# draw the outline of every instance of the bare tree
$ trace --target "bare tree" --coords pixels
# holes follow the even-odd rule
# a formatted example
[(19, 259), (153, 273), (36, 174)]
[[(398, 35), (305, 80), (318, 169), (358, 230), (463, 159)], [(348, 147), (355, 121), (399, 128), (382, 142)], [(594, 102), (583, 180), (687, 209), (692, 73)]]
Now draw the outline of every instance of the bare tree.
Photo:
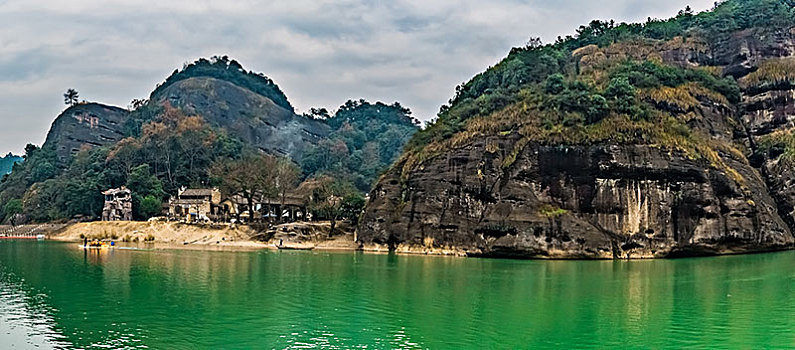
[(276, 157), (270, 155), (254, 153), (245, 153), (240, 159), (221, 161), (217, 162), (210, 168), (210, 175), (215, 178), (220, 180), (223, 189), (230, 194), (239, 194), (244, 197), (247, 202), (250, 220), (253, 220), (255, 211), (254, 204), (255, 198), (264, 197), (268, 197), (273, 198), (278, 194), (276, 185), (275, 176), (278, 160)]
[[(293, 162), (289, 159), (285, 158), (278, 159), (276, 170), (276, 181), (275, 185), (280, 197), (281, 208), (284, 208), (288, 192), (295, 190), (297, 188), (301, 173), (300, 168)], [(281, 214), (279, 214), (279, 220), (283, 220)]]
[(344, 199), (351, 194), (355, 193), (355, 189), (349, 184), (329, 176), (324, 175), (318, 177), (312, 178), (305, 181), (300, 185), (299, 190), (310, 198), (310, 204), (313, 209), (330, 220), (330, 226), (329, 237), (333, 236), (338, 220), (343, 217), (343, 211)]

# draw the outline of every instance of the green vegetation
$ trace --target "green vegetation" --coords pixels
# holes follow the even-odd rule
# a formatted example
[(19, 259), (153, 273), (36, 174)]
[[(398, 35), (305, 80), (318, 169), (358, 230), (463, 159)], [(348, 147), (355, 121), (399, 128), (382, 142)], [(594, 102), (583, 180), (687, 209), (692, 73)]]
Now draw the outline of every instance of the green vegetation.
[(24, 220), (38, 222), (99, 217), (103, 204), (102, 191), (124, 185), (132, 191), (133, 217), (139, 221), (160, 214), (162, 204), (182, 186), (195, 187), (219, 186), (227, 193), (244, 193), (249, 200), (260, 194), (283, 199), (304, 179), (330, 181), (334, 186), (321, 186), (332, 192), (321, 191), (316, 199), (339, 195), (342, 201), (331, 206), (315, 205), (316, 217), (355, 220), (364, 204), (362, 193), (368, 191), (373, 180), (396, 159), (405, 143), (418, 128), (409, 110), (397, 104), (371, 103), (361, 100), (347, 102), (330, 118), (327, 112), (315, 111), (314, 118), (320, 118), (334, 129), (333, 135), (308, 151), (305, 162), (300, 167), (289, 160), (262, 154), (239, 140), (228, 136), (224, 130), (210, 127), (201, 116), (191, 116), (167, 105), (155, 106), (147, 101), (136, 101), (125, 128), (128, 137), (111, 146), (89, 149), (77, 153), (69, 164), (62, 168), (57, 167), (55, 150), (28, 145), (24, 159), (0, 184), (0, 203), (9, 203), (0, 209), (0, 222), (8, 221), (17, 214), (22, 214)]
[(761, 138), (757, 146), (757, 153), (763, 154), (766, 158), (773, 159), (778, 158), (782, 161), (791, 166), (795, 165), (795, 135), (792, 130), (779, 130)]
[[(636, 143), (649, 144), (681, 151), (695, 159), (705, 159), (715, 166), (725, 168), (724, 163), (717, 155), (716, 149), (729, 154), (740, 153), (730, 144), (714, 140), (699, 130), (692, 130), (687, 123), (700, 117), (696, 111), (702, 103), (725, 104), (731, 99), (737, 99), (739, 94), (732, 80), (717, 80), (680, 68), (675, 68), (648, 61), (642, 62), (626, 61), (610, 70), (604, 77), (605, 82), (589, 83), (578, 78), (567, 78), (560, 74), (551, 75), (542, 83), (526, 87), (514, 96), (517, 102), (503, 109), (485, 116), (474, 117), (464, 124), (463, 129), (449, 138), (432, 142), (426, 146), (412, 150), (405, 158), (404, 175), (424, 159), (482, 136), (518, 134), (521, 138), (514, 149), (504, 158), (503, 167), (510, 167), (523, 146), (530, 142), (545, 144), (585, 144), (604, 143), (625, 144)], [(701, 77), (690, 79), (679, 79), (683, 76)], [(721, 91), (710, 90), (706, 85)]]
[[(633, 24), (598, 21), (580, 27), (575, 35), (558, 39), (554, 44), (542, 45), (536, 39), (524, 48), (514, 48), (504, 60), (456, 88), (456, 94), (447, 105), (442, 106), (436, 120), (411, 140), (409, 148), (421, 147), (433, 141), (445, 140), (463, 129), (467, 121), (475, 116), (485, 116), (519, 102), (522, 91), (544, 82), (550, 76), (560, 74), (570, 80), (584, 79), (604, 83), (604, 77), (595, 76), (582, 65), (587, 59), (580, 60), (581, 50), (597, 50), (614, 45), (621, 51), (619, 61), (629, 59), (637, 61), (612, 74), (612, 78), (627, 77), (635, 87), (648, 88), (652, 85), (675, 87), (684, 83), (696, 81), (708, 89), (722, 94), (732, 102), (739, 96), (736, 84), (713, 76), (703, 69), (677, 69), (659, 64), (651, 54), (655, 50), (649, 50), (649, 46), (660, 45), (677, 45), (686, 47), (690, 45), (719, 45), (731, 33), (742, 29), (775, 30), (795, 26), (795, 0), (730, 0), (718, 4), (712, 11), (695, 14), (686, 9), (677, 16), (668, 20), (649, 19), (645, 24)], [(609, 67), (592, 67), (599, 73), (610, 71)], [(648, 51), (649, 55), (638, 57), (643, 51)]]
[[(358, 193), (367, 191), (381, 172), (396, 160), (405, 143), (410, 140), (401, 163), (404, 176), (426, 159), (484, 137), (495, 136), (512, 142), (490, 144), (486, 151), (498, 155), (501, 168), (510, 168), (524, 147), (531, 143), (555, 145), (608, 143), (617, 144), (644, 144), (675, 151), (723, 170), (742, 185), (742, 177), (726, 165), (725, 157), (745, 159), (731, 143), (713, 137), (699, 127), (708, 109), (722, 110), (739, 101), (741, 89), (766, 89), (773, 84), (792, 84), (792, 59), (773, 60), (762, 64), (758, 70), (738, 81), (720, 76), (719, 62), (702, 62), (700, 69), (664, 60), (660, 52), (707, 52), (722, 45), (731, 33), (746, 29), (755, 30), (764, 41), (775, 31), (795, 26), (795, 0), (729, 0), (718, 4), (712, 11), (696, 14), (686, 9), (670, 20), (649, 19), (644, 25), (596, 21), (579, 28), (576, 34), (546, 45), (532, 39), (526, 47), (513, 49), (504, 60), (456, 88), (456, 95), (441, 108), (437, 118), (420, 132), (409, 110), (398, 104), (369, 103), (363, 100), (347, 102), (332, 115), (326, 109), (312, 109), (306, 117), (321, 120), (332, 128), (330, 136), (304, 152), (300, 173), (293, 168), (294, 184), (306, 179), (315, 185), (315, 211), (329, 217), (353, 219), (362, 202)], [(68, 219), (81, 216), (96, 217), (102, 206), (101, 190), (125, 185), (132, 189), (136, 219), (151, 217), (160, 203), (181, 186), (201, 187), (222, 184), (223, 175), (213, 168), (227, 169), (254, 151), (221, 130), (209, 127), (201, 116), (189, 116), (167, 105), (157, 105), (144, 100), (136, 100), (124, 129), (126, 138), (113, 146), (81, 151), (68, 166), (59, 168), (53, 149), (28, 146), (23, 161), (0, 184), (0, 223), (19, 213), (33, 221)], [(294, 110), (283, 93), (269, 77), (245, 71), (239, 63), (224, 56), (199, 60), (176, 71), (151, 94), (156, 96), (173, 83), (193, 77), (214, 77), (242, 86), (273, 100), (277, 105)], [(773, 135), (762, 146), (774, 152), (787, 152), (790, 143), (785, 135)], [(256, 191), (271, 192), (272, 187), (262, 186)], [(730, 118), (729, 113), (718, 113), (719, 117)], [(720, 121), (732, 126), (733, 120)]]
[(547, 204), (548, 205), (543, 205), (539, 210), (540, 214), (546, 217), (551, 218), (555, 218), (564, 215), (568, 213), (568, 210), (560, 208), (559, 207)]
[(309, 117), (315, 119), (323, 119), (332, 129), (330, 136), (309, 149), (305, 154), (301, 165), (305, 174), (309, 176), (329, 175), (336, 178), (347, 179), (361, 192), (368, 192), (376, 178), (398, 158), (407, 142), (419, 128), (417, 120), (411, 117), (411, 111), (397, 103), (389, 105), (380, 102), (370, 103), (364, 100), (354, 101), (349, 100), (332, 116), (324, 109), (313, 109)]
[[(739, 183), (743, 182), (741, 176), (728, 167), (719, 154), (736, 156), (741, 154), (732, 144), (709, 137), (708, 132), (693, 127), (693, 122), (702, 119), (705, 106), (729, 106), (740, 101), (741, 89), (734, 77), (721, 77), (717, 68), (707, 66), (692, 68), (665, 62), (659, 52), (674, 50), (704, 52), (723, 44), (732, 32), (747, 29), (770, 32), (795, 27), (795, 0), (730, 0), (717, 4), (712, 11), (694, 14), (687, 8), (674, 18), (667, 20), (649, 19), (644, 25), (596, 21), (578, 29), (576, 35), (558, 39), (554, 44), (541, 45), (539, 40), (531, 40), (526, 47), (513, 49), (505, 59), (457, 88), (455, 96), (441, 108), (437, 118), (409, 142), (402, 164), (403, 177), (424, 160), (480, 137), (518, 135), (514, 148), (507, 151), (501, 160), (504, 168), (510, 167), (521, 149), (531, 142), (544, 144), (639, 143), (679, 151), (694, 159), (701, 159), (726, 172)], [(791, 61), (772, 62), (747, 78), (746, 86), (772, 81), (790, 81)]]
[(14, 155), (10, 153), (0, 159), (0, 176), (3, 176), (11, 172), (13, 168), (17, 163), (21, 163), (24, 159), (22, 157)]
[(5, 215), (11, 218), (15, 215), (20, 214), (24, 211), (23, 210), (22, 201), (19, 199), (13, 199), (8, 202), (3, 209)]
[[(218, 159), (238, 156), (244, 147), (238, 140), (228, 137), (223, 131), (214, 129), (207, 125), (201, 117), (184, 115), (181, 111), (165, 106), (162, 113), (149, 122), (143, 123), (138, 136), (125, 138), (115, 145), (78, 152), (69, 165), (63, 168), (57, 168), (55, 150), (29, 145), (26, 149), (25, 162), (18, 165), (0, 184), (0, 202), (5, 204), (20, 199), (22, 206), (22, 212), (27, 220), (37, 222), (70, 219), (77, 217), (95, 218), (101, 212), (103, 201), (102, 191), (124, 185), (133, 190), (134, 218), (145, 219), (160, 212), (160, 203), (181, 186), (207, 186), (210, 182), (208, 168)], [(0, 223), (7, 220), (15, 213), (0, 207)]]
[(152, 92), (151, 96), (156, 96), (168, 87), (176, 82), (194, 77), (209, 77), (224, 80), (245, 88), (268, 98), (278, 105), (290, 111), (294, 111), (293, 107), (288, 101), (286, 96), (280, 89), (273, 80), (259, 73), (255, 73), (251, 71), (246, 71), (236, 60), (231, 60), (226, 56), (219, 57), (215, 56), (209, 59), (202, 58), (193, 63), (187, 65), (181, 70), (176, 70), (161, 84)]

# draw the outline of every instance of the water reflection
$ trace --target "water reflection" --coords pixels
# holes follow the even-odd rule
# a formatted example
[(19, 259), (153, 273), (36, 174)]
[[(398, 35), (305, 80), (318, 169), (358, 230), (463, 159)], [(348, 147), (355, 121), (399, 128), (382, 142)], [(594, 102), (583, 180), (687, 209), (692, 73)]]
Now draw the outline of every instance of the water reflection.
[[(42, 303), (31, 297), (23, 297), (21, 304), (27, 315), (44, 315), (39, 324), (56, 330), (52, 340), (67, 341), (76, 347), (93, 348), (326, 348), (491, 348), (632, 347), (640, 344), (650, 348), (681, 347), (790, 347), (795, 345), (790, 334), (795, 327), (795, 302), (788, 297), (795, 287), (795, 253), (789, 253), (667, 261), (524, 261), (310, 252), (127, 251), (86, 252), (66, 244), (19, 242), (0, 245), (0, 267), (16, 277), (17, 289), (47, 294)], [(4, 306), (0, 314), (8, 318), (20, 311), (6, 311)], [(53, 305), (41, 312), (36, 305)]]
[(67, 349), (70, 344), (66, 341), (66, 337), (59, 333), (52, 327), (55, 323), (52, 316), (54, 310), (47, 304), (46, 295), (42, 294), (30, 294), (25, 289), (24, 283), (17, 277), (8, 273), (0, 266), (0, 344), (7, 348)]

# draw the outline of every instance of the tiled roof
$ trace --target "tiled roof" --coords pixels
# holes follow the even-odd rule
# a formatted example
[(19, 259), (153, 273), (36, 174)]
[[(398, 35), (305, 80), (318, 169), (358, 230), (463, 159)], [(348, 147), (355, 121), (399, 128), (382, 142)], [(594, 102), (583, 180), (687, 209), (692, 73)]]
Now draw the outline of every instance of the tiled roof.
[(171, 201), (172, 204), (177, 205), (185, 205), (202, 204), (209, 203), (209, 201), (202, 199), (176, 199)]
[(181, 193), (180, 196), (212, 196), (213, 190), (211, 189), (187, 189)]

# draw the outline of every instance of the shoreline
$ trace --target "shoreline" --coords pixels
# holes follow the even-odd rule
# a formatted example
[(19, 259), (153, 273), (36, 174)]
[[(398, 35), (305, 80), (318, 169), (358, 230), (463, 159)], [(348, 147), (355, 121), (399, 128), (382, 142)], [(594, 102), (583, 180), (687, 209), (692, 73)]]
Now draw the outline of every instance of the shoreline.
[[(795, 250), (795, 249), (782, 249), (766, 251), (738, 252), (710, 255), (697, 255), (676, 257), (644, 258), (639, 257), (618, 259), (614, 258), (576, 258), (554, 257), (515, 257), (503, 256), (471, 255), (456, 252), (446, 253), (441, 253), (437, 251), (403, 250), (390, 251), (387, 247), (338, 247), (326, 245), (317, 245), (308, 250), (306, 246), (290, 246), (286, 249), (281, 249), (274, 243), (249, 242), (255, 244), (243, 244), (237, 245), (233, 244), (221, 245), (182, 245), (163, 243), (139, 243), (134, 247), (125, 241), (116, 247), (123, 248), (131, 248), (135, 250), (154, 251), (167, 251), (171, 250), (198, 251), (241, 252), (252, 252), (265, 250), (270, 251), (290, 251), (348, 253), (360, 252), (365, 254), (384, 255), (393, 254), (401, 256), (419, 256), (449, 258), (491, 259), (506, 260), (535, 261), (620, 261), (624, 262), (665, 260), (669, 261), (685, 259), (712, 258), (748, 255), (782, 253)], [(48, 239), (54, 241), (64, 243), (74, 243), (79, 245), (82, 241), (59, 239)]]
[(672, 257), (660, 257), (632, 256), (628, 258), (614, 258), (610, 257), (592, 258), (557, 256), (491, 256), (475, 250), (469, 250), (453, 247), (431, 247), (419, 245), (399, 245), (392, 252), (387, 245), (355, 243), (351, 227), (340, 225), (340, 233), (329, 238), (328, 231), (330, 224), (326, 222), (297, 222), (272, 226), (263, 232), (246, 225), (222, 224), (188, 224), (173, 222), (91, 222), (89, 223), (28, 225), (16, 227), (21, 232), (36, 232), (45, 235), (48, 240), (81, 244), (84, 238), (113, 240), (122, 247), (126, 246), (156, 250), (207, 250), (218, 251), (299, 250), (339, 252), (361, 252), (371, 254), (390, 254), (424, 256), (439, 256), (473, 258), (552, 261), (621, 260), (627, 261), (640, 260), (673, 260), (687, 258), (710, 257), (781, 252), (793, 249), (787, 248), (759, 251), (748, 251), (727, 249), (721, 253), (686, 254)]

